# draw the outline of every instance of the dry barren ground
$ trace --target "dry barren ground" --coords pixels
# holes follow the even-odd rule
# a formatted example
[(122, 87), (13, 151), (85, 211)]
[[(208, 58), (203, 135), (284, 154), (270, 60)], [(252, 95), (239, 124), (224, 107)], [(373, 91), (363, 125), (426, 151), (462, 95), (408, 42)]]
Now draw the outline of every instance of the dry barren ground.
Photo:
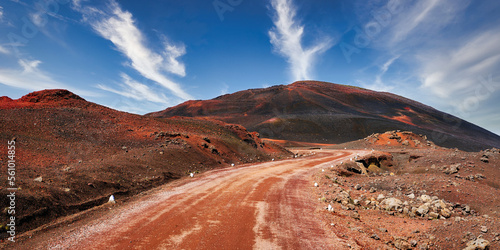
[[(394, 175), (389, 172), (367, 176), (345, 172), (342, 166), (356, 158), (370, 157), (378, 151), (346, 150), (297, 150), (298, 158), (214, 170), (178, 180), (134, 197), (128, 201), (118, 200), (116, 204), (106, 204), (82, 213), (61, 219), (54, 223), (23, 234), (15, 244), (2, 245), (9, 249), (260, 249), (483, 249), (484, 245), (497, 250), (499, 239), (500, 225), (497, 213), (499, 191), (488, 185), (489, 178), (494, 178), (495, 174), (488, 174), (485, 180), (473, 181), (460, 179), (458, 175), (451, 180), (446, 170), (417, 171), (412, 164), (400, 164), (395, 160)], [(479, 195), (473, 197), (459, 195), (464, 188)], [(435, 157), (457, 154), (453, 149)], [(465, 248), (473, 242), (478, 245)], [(458, 160), (464, 158), (458, 153)], [(417, 150), (410, 154), (422, 153)], [(496, 160), (493, 154), (489, 159)], [(434, 163), (441, 165), (435, 158)]]
[(57, 226), (27, 233), (17, 242), (8, 246), (9, 248), (38, 249), (154, 249), (265, 249), (292, 248), (311, 249), (324, 247), (345, 248), (357, 246), (354, 240), (337, 237), (318, 216), (318, 202), (314, 194), (314, 182), (311, 172), (351, 157), (354, 151), (300, 151), (309, 156), (291, 160), (278, 161), (212, 171), (168, 184), (130, 202), (105, 205), (99, 211), (89, 212), (83, 219), (75, 220), (68, 219)]

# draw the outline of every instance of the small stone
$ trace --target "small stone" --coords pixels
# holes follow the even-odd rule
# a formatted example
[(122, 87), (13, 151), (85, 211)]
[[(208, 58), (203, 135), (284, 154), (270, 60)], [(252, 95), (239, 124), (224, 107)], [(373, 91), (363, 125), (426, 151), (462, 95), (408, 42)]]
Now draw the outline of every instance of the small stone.
[(360, 184), (356, 184), (354, 188), (357, 190), (361, 190), (361, 188), (362, 188)]
[(422, 243), (424, 244), (420, 244), (419, 249), (420, 250), (425, 250), (429, 249), (429, 247), (427, 243)]
[(369, 237), (372, 238), (376, 240), (380, 240), (379, 236), (376, 234), (374, 234)]
[(113, 204), (117, 203), (116, 202), (114, 196), (115, 195), (111, 195), (109, 198), (108, 203)]
[(373, 193), (377, 191), (377, 189), (373, 187), (371, 187), (369, 191), (371, 193)]
[(386, 197), (382, 194), (379, 194), (377, 198), (378, 201), (380, 201), (384, 199)]
[(485, 249), (489, 249), (490, 245), (490, 242), (484, 239), (480, 238), (478, 238), (478, 239), (467, 242), (467, 246), (462, 250), (470, 250)]
[(416, 240), (411, 240), (410, 243), (412, 247), (416, 247), (418, 243)]
[(470, 206), (466, 205), (463, 209), (463, 211), (467, 212), (465, 213), (470, 213), (471, 211), (471, 210)]
[(480, 161), (487, 163), (489, 162), (489, 160), (487, 156), (485, 155), (483, 155), (480, 159)]
[(408, 198), (413, 199), (415, 198), (415, 196), (412, 192), (409, 196), (408, 194)]
[(351, 218), (358, 220), (360, 220), (360, 216), (359, 213), (356, 212), (351, 214)]
[(424, 204), (420, 206), (416, 209), (416, 212), (417, 214), (422, 216), (427, 214), (429, 211), (429, 207), (425, 204)]
[(419, 198), (425, 203), (429, 202), (431, 201), (431, 197), (428, 195), (421, 195)]
[(332, 206), (331, 205), (330, 203), (327, 208), (328, 211), (333, 212), (334, 211)]
[(387, 232), (389, 231), (385, 228), (379, 228), (379, 231), (383, 232)]
[(408, 208), (406, 207), (404, 207), (402, 211), (404, 215), (405, 214), (409, 214), (410, 212)]
[(428, 213), (429, 217), (429, 218), (434, 219), (435, 219), (439, 218), (439, 214), (435, 212), (430, 212)]
[(32, 181), (38, 182), (42, 182), (43, 180), (42, 176), (40, 176), (36, 178)]
[(443, 208), (442, 210), (441, 208), (440, 215), (443, 216), (445, 218), (449, 218), (451, 215), (451, 211), (449, 209), (445, 208)]
[(483, 233), (487, 233), (488, 232), (488, 228), (485, 226), (481, 226), (481, 232)]

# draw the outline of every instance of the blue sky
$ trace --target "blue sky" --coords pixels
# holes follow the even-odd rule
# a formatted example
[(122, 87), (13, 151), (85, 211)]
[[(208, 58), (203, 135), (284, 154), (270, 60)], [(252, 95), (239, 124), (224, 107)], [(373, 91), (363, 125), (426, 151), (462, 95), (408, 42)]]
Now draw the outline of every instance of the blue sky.
[(396, 0), (362, 1), (248, 0), (162, 1), (104, 0), (100, 1), (78, 0), (0, 0), (0, 95), (18, 98), (32, 91), (53, 88), (65, 88), (93, 102), (128, 112), (141, 114), (166, 108), (190, 99), (210, 99), (223, 94), (251, 88), (259, 88), (309, 79), (359, 86), (379, 91), (389, 91), (418, 101), (472, 122), (500, 135), (500, 1), (444, 0), (400, 1)]

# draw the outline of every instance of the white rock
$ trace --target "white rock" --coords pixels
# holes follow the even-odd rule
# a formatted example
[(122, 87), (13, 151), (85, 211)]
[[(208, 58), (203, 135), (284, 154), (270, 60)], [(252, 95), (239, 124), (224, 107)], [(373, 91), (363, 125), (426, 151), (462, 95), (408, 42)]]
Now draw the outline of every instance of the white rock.
[(415, 198), (415, 196), (412, 192), (409, 196), (408, 194), (408, 198), (413, 199)]
[(329, 204), (327, 210), (331, 212), (333, 211), (333, 206), (332, 208), (331, 204)]
[(323, 172), (326, 170), (322, 169), (322, 173)]
[(432, 205), (437, 209), (441, 209), (446, 208), (446, 203), (445, 205), (444, 201), (440, 200), (436, 200), (432, 202)]
[(386, 198), (388, 199), (384, 199), (380, 204), (380, 206), (384, 209), (389, 211), (396, 210), (400, 209), (401, 208), (403, 203), (401, 200), (394, 198)]
[(417, 214), (422, 215), (426, 215), (429, 211), (429, 206), (426, 204), (421, 205), (417, 210), (416, 209)]
[(382, 200), (386, 197), (382, 194), (379, 194), (377, 198), (378, 201)]
[(432, 201), (431, 197), (428, 195), (424, 195), (426, 194), (422, 195), (421, 194), (420, 199), (425, 203)]
[(43, 180), (42, 176), (40, 176), (36, 178), (32, 181), (38, 182), (42, 182)]
[(490, 245), (490, 242), (484, 239), (480, 238), (478, 238), (478, 239), (470, 241), (467, 243), (467, 247), (463, 249), (465, 250), (469, 250), (484, 249), (489, 249)]
[(317, 186), (318, 188), (319, 184), (315, 182), (314, 185), (316, 188)]
[(115, 195), (111, 195), (109, 198), (108, 203), (115, 204), (116, 202), (114, 196)]
[(194, 177), (194, 173), (190, 173), (190, 177)]

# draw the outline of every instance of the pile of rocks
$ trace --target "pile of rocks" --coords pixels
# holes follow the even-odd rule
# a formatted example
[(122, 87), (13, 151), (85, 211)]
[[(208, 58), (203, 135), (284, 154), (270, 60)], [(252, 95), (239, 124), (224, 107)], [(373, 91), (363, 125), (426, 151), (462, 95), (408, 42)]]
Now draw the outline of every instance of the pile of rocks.
[(500, 153), (500, 150), (495, 148), (491, 148), (493, 149), (488, 149), (484, 150), (482, 155), (480, 159), (480, 161), (484, 162), (485, 163), (489, 163), (490, 159), (490, 157), (494, 157), (493, 156)]
[(430, 219), (446, 219), (451, 217), (452, 215), (460, 213), (463, 215), (468, 215), (474, 212), (466, 205), (453, 204), (437, 197), (424, 194), (416, 197), (413, 193), (405, 196), (405, 198), (387, 197), (383, 194), (378, 194), (378, 196), (366, 197), (363, 194), (356, 198), (351, 196), (349, 191), (340, 187), (332, 193), (333, 195), (331, 199), (322, 199), (326, 202), (336, 202), (341, 204), (341, 208), (345, 210), (368, 209), (379, 210), (388, 212), (391, 215), (396, 215), (412, 217), (420, 217)]

